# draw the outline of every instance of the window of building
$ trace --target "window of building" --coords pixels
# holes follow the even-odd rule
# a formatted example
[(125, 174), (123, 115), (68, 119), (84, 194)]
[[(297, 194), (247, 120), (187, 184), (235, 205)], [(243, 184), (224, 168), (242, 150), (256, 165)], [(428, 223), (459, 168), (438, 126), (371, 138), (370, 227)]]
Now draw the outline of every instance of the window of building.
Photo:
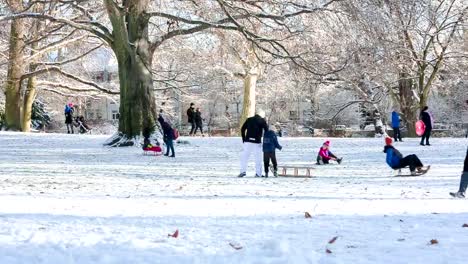
[(119, 111), (112, 111), (112, 120), (118, 120), (120, 116), (121, 115), (117, 112)]

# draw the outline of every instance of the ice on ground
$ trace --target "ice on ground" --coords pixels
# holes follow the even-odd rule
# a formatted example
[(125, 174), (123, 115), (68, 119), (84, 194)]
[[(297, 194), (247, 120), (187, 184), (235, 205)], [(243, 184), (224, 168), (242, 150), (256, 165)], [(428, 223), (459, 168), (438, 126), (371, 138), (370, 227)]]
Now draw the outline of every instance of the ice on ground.
[[(413, 139), (395, 145), (404, 154), (417, 154), (425, 164), (433, 165), (428, 174), (420, 177), (400, 178), (392, 177), (394, 172), (386, 166), (382, 139), (332, 139), (332, 152), (345, 158), (342, 165), (319, 166), (313, 172), (314, 178), (254, 178), (254, 167), (250, 164), (247, 178), (237, 178), (241, 145), (238, 138), (183, 138), (191, 144), (176, 146), (176, 158), (143, 156), (140, 148), (108, 148), (101, 146), (107, 136), (0, 133), (0, 263), (354, 263), (461, 263), (468, 259), (468, 229), (461, 226), (468, 222), (468, 200), (450, 199), (448, 192), (457, 190), (467, 143), (466, 139), (433, 139), (431, 147), (422, 147)], [(280, 164), (312, 164), (324, 138), (279, 138), (284, 149), (276, 154)], [(179, 238), (168, 237), (178, 229)], [(309, 212), (313, 218), (304, 218), (304, 212)], [(332, 244), (327, 243), (335, 236), (339, 238)], [(439, 242), (431, 246), (431, 239)]]

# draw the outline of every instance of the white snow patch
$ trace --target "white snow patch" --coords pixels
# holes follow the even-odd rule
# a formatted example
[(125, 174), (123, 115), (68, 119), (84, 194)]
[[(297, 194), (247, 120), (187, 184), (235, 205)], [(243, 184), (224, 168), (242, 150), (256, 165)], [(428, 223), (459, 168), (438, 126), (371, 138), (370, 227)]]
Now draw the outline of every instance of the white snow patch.
[[(466, 152), (466, 139), (433, 139), (431, 147), (420, 147), (417, 140), (409, 139), (395, 146), (404, 154), (417, 154), (424, 163), (433, 165), (431, 170), (426, 176), (410, 178), (394, 178), (386, 165), (382, 139), (332, 139), (332, 151), (345, 159), (343, 165), (318, 166), (312, 173), (317, 177), (310, 179), (276, 178), (261, 179), (253, 178), (254, 170), (251, 163), (247, 178), (237, 179), (241, 146), (239, 138), (186, 138), (191, 144), (176, 146), (176, 158), (144, 156), (139, 148), (108, 148), (101, 145), (110, 136), (44, 134), (0, 133), (0, 263), (310, 263), (461, 263), (468, 258), (468, 228), (461, 228), (468, 220), (468, 205), (466, 200), (452, 200), (447, 193), (457, 189), (464, 156)], [(284, 150), (277, 153), (279, 163), (297, 164), (312, 163), (323, 138), (279, 138)], [(167, 237), (178, 229), (180, 233), (178, 238)], [(439, 245), (429, 245), (430, 239), (438, 239)], [(339, 237), (333, 245), (327, 242), (335, 236)], [(312, 215), (311, 219), (303, 218), (306, 211)], [(237, 251), (230, 244), (243, 247)]]

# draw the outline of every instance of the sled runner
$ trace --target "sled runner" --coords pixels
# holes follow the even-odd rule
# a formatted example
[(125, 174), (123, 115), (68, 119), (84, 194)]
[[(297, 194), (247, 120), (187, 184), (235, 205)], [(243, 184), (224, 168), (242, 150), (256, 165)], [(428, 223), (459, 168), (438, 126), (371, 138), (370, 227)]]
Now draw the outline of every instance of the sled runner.
[(424, 168), (419, 172), (417, 170), (416, 172), (413, 176), (411, 173), (407, 174), (404, 174), (402, 173), (402, 169), (409, 169), (409, 167), (407, 167), (395, 170), (398, 173), (393, 177), (414, 177), (421, 176), (425, 174), (429, 171), (430, 167), (431, 166), (428, 166)]
[(306, 178), (310, 178), (312, 177), (311, 173), (311, 170), (315, 168), (308, 166), (300, 166), (288, 165), (284, 165), (282, 166), (278, 166), (279, 168), (279, 173), (278, 175), (282, 177), (291, 177)]

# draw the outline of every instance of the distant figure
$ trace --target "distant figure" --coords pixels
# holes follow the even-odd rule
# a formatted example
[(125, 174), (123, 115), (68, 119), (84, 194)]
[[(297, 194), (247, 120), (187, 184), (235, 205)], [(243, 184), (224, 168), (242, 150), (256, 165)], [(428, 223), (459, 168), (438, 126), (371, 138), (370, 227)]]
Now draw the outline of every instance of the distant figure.
[(195, 116), (194, 103), (191, 103), (189, 108), (187, 110), (188, 123), (191, 125), (191, 129), (189, 133), (189, 134), (191, 137), (194, 133), (196, 126), (195, 120)]
[(163, 155), (168, 157), (171, 150), (172, 154), (170, 157), (175, 157), (175, 153), (174, 148), (173, 141), (175, 137), (174, 134), (174, 130), (170, 125), (167, 121), (166, 123), (163, 119), (162, 121), (158, 119), (162, 124), (162, 126), (164, 141), (166, 143), (166, 147), (167, 149), (166, 154)]
[(274, 130), (269, 130), (264, 134), (263, 143), (263, 158), (265, 174), (264, 177), (268, 177), (270, 160), (271, 160), (273, 167), (273, 175), (278, 178), (277, 167), (277, 163), (276, 154), (275, 150), (277, 149), (281, 150), (283, 148), (282, 147), (279, 143), (276, 135)]
[(329, 164), (331, 159), (332, 160), (335, 161), (339, 164), (341, 164), (343, 158), (339, 158), (332, 153), (329, 149), (330, 149), (330, 141), (325, 141), (319, 151), (317, 158), (317, 165)]
[(203, 129), (203, 119), (200, 110), (200, 108), (196, 108), (195, 115), (194, 113), (194, 118), (196, 126), (195, 130), (193, 134), (193, 135), (197, 135), (196, 134), (198, 130), (199, 129), (202, 135), (203, 136), (204, 136)]
[(400, 120), (401, 122), (400, 116), (398, 112), (394, 110), (392, 113), (392, 126), (394, 134), (394, 141), (396, 142), (399, 140), (401, 143), (402, 141), (400, 127)]
[(65, 113), (65, 122), (67, 129), (68, 134), (70, 134), (70, 129), (71, 131), (71, 133), (74, 134), (73, 122), (73, 118), (74, 110), (73, 103), (70, 103), (65, 106), (64, 115)]
[[(425, 146), (423, 145), (430, 146), (429, 139), (431, 135), (431, 132), (433, 128), (433, 123), (434, 123), (432, 114), (428, 111), (428, 106), (425, 106), (421, 112), (420, 117), (420, 118), (423, 122), (425, 124), (425, 128), (423, 136), (422, 134), (420, 145)], [(425, 139), (425, 143), (424, 145), (424, 141)]]
[(419, 158), (414, 154), (404, 157), (397, 149), (392, 146), (392, 139), (388, 136), (385, 140), (386, 145), (383, 152), (386, 153), (386, 161), (389, 166), (393, 169), (400, 169), (409, 166), (412, 177), (417, 175), (426, 173), (429, 167), (425, 168)]
[(83, 115), (80, 115), (78, 118), (77, 116), (75, 120), (79, 129), (79, 132), (82, 134), (86, 133), (91, 129), (87, 124), (85, 120)]
[(265, 130), (265, 133), (268, 129), (268, 126), (265, 120), (265, 112), (259, 108), (254, 116), (247, 119), (244, 123), (241, 128), (241, 135), (243, 143), (243, 150), (241, 158), (241, 166), (240, 173), (238, 177), (242, 177), (246, 176), (246, 172), (247, 168), (248, 160), (253, 151), (255, 158), (255, 163), (256, 173), (255, 177), (261, 177), (262, 173), (262, 143), (261, 139)]

